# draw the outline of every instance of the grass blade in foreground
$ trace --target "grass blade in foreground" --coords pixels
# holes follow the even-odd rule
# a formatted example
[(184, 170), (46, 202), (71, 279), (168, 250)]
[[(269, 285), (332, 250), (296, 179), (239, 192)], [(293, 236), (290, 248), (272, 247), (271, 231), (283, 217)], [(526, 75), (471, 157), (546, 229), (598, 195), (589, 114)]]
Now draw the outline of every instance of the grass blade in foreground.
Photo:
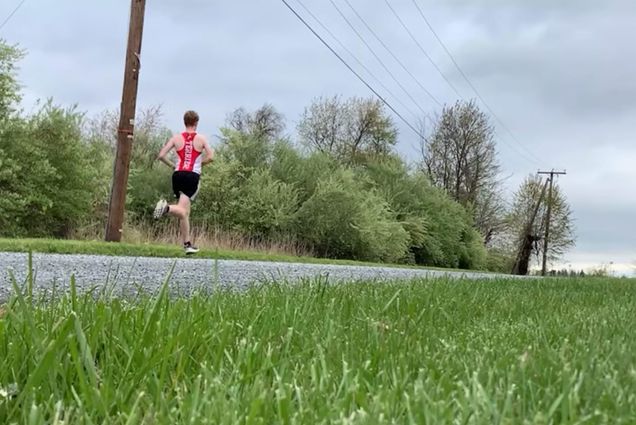
[(359, 284), (330, 286), (322, 282), (293, 286), (277, 285), (177, 300), (146, 299), (136, 303), (84, 296), (34, 306), (21, 302), (5, 305), (0, 322), (0, 423), (50, 423), (57, 417), (68, 423), (407, 423), (634, 423), (636, 419), (636, 341), (632, 333), (636, 325), (636, 283), (628, 280), (589, 280), (492, 281), (423, 281), (404, 284)]

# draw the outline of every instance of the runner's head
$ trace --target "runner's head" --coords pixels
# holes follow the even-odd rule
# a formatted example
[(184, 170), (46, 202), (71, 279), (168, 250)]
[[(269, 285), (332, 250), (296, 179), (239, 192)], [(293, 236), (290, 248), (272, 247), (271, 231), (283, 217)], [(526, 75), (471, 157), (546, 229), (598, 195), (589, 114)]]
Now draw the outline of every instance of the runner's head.
[(184, 113), (184, 123), (186, 128), (192, 128), (196, 129), (197, 126), (199, 121), (199, 115), (194, 111), (190, 110)]

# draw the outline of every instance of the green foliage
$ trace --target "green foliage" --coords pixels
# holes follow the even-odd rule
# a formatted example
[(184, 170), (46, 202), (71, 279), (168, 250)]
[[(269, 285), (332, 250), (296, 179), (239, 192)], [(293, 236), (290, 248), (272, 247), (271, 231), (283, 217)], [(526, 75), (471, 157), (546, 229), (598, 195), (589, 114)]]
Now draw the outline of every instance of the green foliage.
[(16, 75), (17, 64), (24, 56), (24, 52), (16, 46), (9, 45), (0, 38), (0, 123), (6, 120), (15, 112), (15, 108), (20, 99), (20, 87)]
[(245, 180), (241, 166), (238, 162), (218, 153), (214, 162), (203, 171), (200, 182), (200, 191), (197, 200), (192, 206), (192, 215), (195, 222), (206, 223), (213, 227), (232, 228), (235, 222), (236, 211), (241, 188)]
[[(544, 235), (547, 218), (548, 203), (551, 203), (550, 234), (548, 258), (549, 263), (555, 263), (570, 249), (575, 246), (574, 220), (570, 204), (556, 181), (554, 185), (551, 199), (547, 189), (541, 203), (539, 203), (545, 182), (539, 177), (530, 174), (522, 183), (513, 198), (513, 204), (508, 217), (509, 229), (509, 236), (513, 250), (517, 250), (529, 224), (533, 235)], [(543, 244), (538, 244), (538, 254), (540, 258), (543, 253)], [(537, 205), (539, 205), (534, 222), (529, 223)]]
[(369, 163), (362, 169), (364, 174), (369, 177), (375, 187), (387, 201), (409, 236), (409, 246), (412, 260), (419, 264), (434, 266), (460, 268), (481, 268), (485, 266), (486, 254), (482, 239), (475, 230), (471, 216), (462, 206), (448, 197), (443, 191), (432, 186), (423, 173), (410, 173), (403, 161), (396, 157), (386, 157)]
[(157, 155), (164, 143), (168, 140), (170, 133), (162, 127), (150, 125), (142, 120), (142, 126), (137, 128), (133, 146), (133, 153), (128, 186), (127, 209), (134, 220), (141, 223), (150, 221), (152, 217), (152, 206), (159, 198), (174, 199), (171, 180), (173, 170), (156, 161)]
[(472, 225), (472, 219), (467, 211), (460, 205), (451, 199), (441, 190), (433, 187), (421, 178), (420, 183), (421, 198), (419, 196), (421, 212), (428, 218), (427, 236), (421, 247), (414, 249), (415, 260), (419, 264), (458, 268), (483, 268), (485, 258), (485, 248), (479, 236)]
[(38, 112), (27, 120), (15, 118), (5, 123), (0, 142), (4, 165), (0, 184), (6, 193), (2, 201), (3, 207), (0, 211), (1, 235), (18, 236), (22, 235), (41, 236), (48, 235), (65, 236), (77, 225), (90, 209), (91, 185), (89, 168), (79, 130), (82, 117), (75, 110), (58, 108), (49, 102)]
[(411, 250), (422, 247), (427, 234), (428, 217), (422, 214), (420, 205), (423, 194), (421, 190), (421, 184), (427, 184), (420, 180), (417, 175), (410, 175), (405, 163), (400, 158), (393, 156), (387, 156), (369, 162), (357, 170), (362, 174), (372, 183), (371, 187), (377, 190), (388, 203), (396, 215), (396, 219), (400, 222), (409, 235), (409, 246)]
[(53, 235), (63, 236), (68, 234), (89, 210), (91, 189), (90, 175), (85, 146), (82, 142), (80, 130), (82, 116), (73, 109), (63, 109), (48, 102), (43, 109), (32, 118), (32, 134), (30, 139), (44, 155), (48, 163), (54, 170), (54, 176), (49, 177), (46, 184), (41, 189), (45, 196), (52, 201), (47, 213), (39, 219)]
[(147, 168), (139, 167), (131, 168), (130, 172), (128, 185), (127, 208), (130, 218), (139, 223), (148, 222), (152, 221), (153, 205), (161, 198), (171, 200), (175, 199), (172, 189), (171, 178), (173, 171), (162, 164), (157, 164), (152, 167)]
[(360, 183), (356, 181), (351, 171), (344, 170), (325, 179), (319, 181), (315, 192), (302, 206), (299, 212), (299, 234), (324, 255), (339, 258), (349, 258), (369, 260), (398, 261), (404, 257), (407, 249), (408, 237), (406, 232), (395, 219), (386, 201), (375, 192), (365, 190)]
[(267, 165), (270, 160), (272, 148), (272, 144), (269, 139), (261, 137), (254, 136), (248, 133), (243, 133), (234, 129), (221, 128), (222, 138), (222, 144), (219, 150), (219, 155), (226, 157), (228, 160), (238, 163), (245, 172), (249, 172)]
[(296, 220), (295, 214), (298, 208), (298, 197), (296, 189), (290, 184), (275, 180), (267, 170), (259, 170), (251, 175), (240, 189), (236, 207), (235, 225), (236, 229), (255, 237), (264, 238), (288, 234), (292, 232)]
[(510, 273), (513, 268), (514, 264), (515, 258), (508, 250), (496, 248), (488, 249), (486, 263), (486, 269), (490, 271), (504, 273)]

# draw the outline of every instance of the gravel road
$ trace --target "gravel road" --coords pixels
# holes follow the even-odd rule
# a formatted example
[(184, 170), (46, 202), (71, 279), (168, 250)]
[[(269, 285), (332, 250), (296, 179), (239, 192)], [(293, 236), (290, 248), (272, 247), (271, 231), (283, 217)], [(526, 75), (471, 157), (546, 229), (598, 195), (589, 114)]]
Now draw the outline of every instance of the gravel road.
[[(186, 294), (202, 287), (213, 289), (215, 285), (240, 288), (255, 282), (282, 281), (294, 282), (304, 278), (324, 277), (330, 282), (365, 280), (403, 280), (416, 278), (437, 277), (468, 278), (472, 279), (499, 277), (493, 274), (452, 272), (401, 268), (349, 266), (226, 260), (195, 259), (145, 258), (81, 255), (33, 254), (33, 263), (36, 290), (50, 294), (54, 289), (59, 291), (68, 289), (73, 275), (79, 291), (107, 289), (117, 294), (131, 294), (139, 292), (140, 287), (149, 292), (155, 292), (170, 274), (171, 293)], [(12, 291), (11, 275), (15, 277), (19, 285), (24, 284), (28, 271), (28, 253), (0, 253), (0, 301), (6, 300)]]

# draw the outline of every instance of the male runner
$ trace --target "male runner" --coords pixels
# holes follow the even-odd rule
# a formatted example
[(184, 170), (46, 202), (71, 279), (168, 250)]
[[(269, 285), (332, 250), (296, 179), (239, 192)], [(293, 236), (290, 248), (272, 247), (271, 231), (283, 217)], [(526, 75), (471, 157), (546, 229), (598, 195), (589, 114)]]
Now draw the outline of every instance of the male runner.
[[(214, 157), (214, 152), (205, 137), (196, 132), (199, 119), (198, 113), (188, 110), (184, 115), (185, 132), (172, 136), (161, 150), (158, 156), (158, 160), (173, 168), (172, 183), (174, 194), (178, 200), (177, 204), (170, 205), (163, 199), (159, 200), (154, 211), (154, 218), (158, 219), (168, 214), (180, 219), (180, 232), (186, 254), (195, 254), (199, 249), (191, 244), (190, 237), (190, 230), (189, 219), (191, 202), (195, 200), (199, 187), (199, 183), (202, 166), (211, 162)], [(173, 163), (165, 157), (174, 148), (177, 155), (177, 164)]]

